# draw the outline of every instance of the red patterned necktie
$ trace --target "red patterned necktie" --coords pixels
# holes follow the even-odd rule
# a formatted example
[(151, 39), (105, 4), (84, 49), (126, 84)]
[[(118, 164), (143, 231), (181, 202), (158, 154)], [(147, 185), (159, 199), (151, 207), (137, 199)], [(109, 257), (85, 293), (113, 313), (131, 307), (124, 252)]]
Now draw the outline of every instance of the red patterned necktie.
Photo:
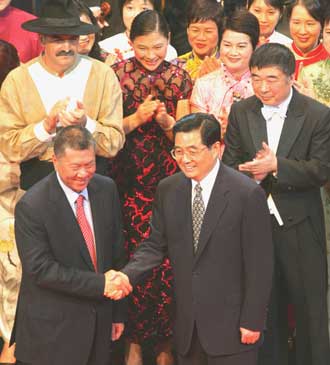
[(76, 214), (77, 220), (84, 238), (91, 258), (91, 259), (96, 272), (97, 270), (97, 262), (95, 248), (93, 233), (89, 223), (86, 217), (84, 209), (84, 196), (80, 194), (76, 201)]

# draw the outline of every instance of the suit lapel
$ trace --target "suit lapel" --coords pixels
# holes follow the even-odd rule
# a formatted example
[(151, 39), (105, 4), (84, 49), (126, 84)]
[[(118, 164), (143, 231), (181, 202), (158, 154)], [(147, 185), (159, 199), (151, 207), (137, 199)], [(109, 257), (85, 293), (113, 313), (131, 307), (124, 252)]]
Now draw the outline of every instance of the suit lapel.
[[(49, 209), (56, 209), (55, 214), (58, 218), (59, 227), (63, 227), (62, 231), (65, 234), (70, 234), (70, 238), (74, 241), (76, 241), (82, 258), (89, 268), (94, 272), (94, 269), (87, 247), (79, 225), (76, 218), (74, 213), (56, 177), (56, 173), (53, 173), (51, 177), (50, 195), (50, 199), (52, 202)], [(62, 214), (64, 210), (65, 214)]]
[(248, 124), (251, 135), (256, 151), (259, 151), (262, 147), (262, 142), (268, 143), (267, 132), (266, 122), (261, 112), (262, 104), (255, 96), (255, 101), (250, 110), (246, 110), (247, 116)]
[(182, 212), (182, 214), (177, 214), (178, 226), (182, 229), (183, 237), (183, 241), (186, 245), (182, 250), (186, 256), (188, 262), (192, 262), (194, 257), (193, 248), (193, 242), (192, 219), (192, 214), (191, 191), (191, 180), (185, 177), (182, 172), (182, 180), (177, 186), (176, 194), (174, 198), (175, 200), (173, 206), (177, 207), (177, 211), (173, 213)]
[(303, 126), (305, 118), (304, 113), (305, 108), (304, 105), (304, 101), (294, 89), (292, 99), (288, 107), (287, 116), (285, 120), (280, 138), (278, 147), (276, 155), (280, 157), (287, 157), (289, 153), (291, 148), (295, 142)]
[(195, 257), (195, 264), (201, 255), (207, 244), (212, 233), (216, 227), (219, 220), (221, 216), (225, 210), (228, 203), (226, 196), (226, 192), (229, 190), (229, 186), (226, 183), (225, 177), (226, 173), (226, 166), (222, 164), (217, 175), (211, 194), (206, 211), (204, 217), (199, 240), (198, 248)]

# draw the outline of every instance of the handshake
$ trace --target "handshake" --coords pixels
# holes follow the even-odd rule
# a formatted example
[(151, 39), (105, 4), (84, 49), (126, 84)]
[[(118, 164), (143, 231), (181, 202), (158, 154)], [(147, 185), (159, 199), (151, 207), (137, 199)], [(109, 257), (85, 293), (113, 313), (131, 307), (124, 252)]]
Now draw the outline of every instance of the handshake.
[(115, 300), (119, 300), (125, 297), (132, 292), (133, 289), (129, 281), (129, 278), (123, 272), (113, 270), (109, 270), (109, 271), (105, 273), (105, 283), (104, 296), (111, 299)]

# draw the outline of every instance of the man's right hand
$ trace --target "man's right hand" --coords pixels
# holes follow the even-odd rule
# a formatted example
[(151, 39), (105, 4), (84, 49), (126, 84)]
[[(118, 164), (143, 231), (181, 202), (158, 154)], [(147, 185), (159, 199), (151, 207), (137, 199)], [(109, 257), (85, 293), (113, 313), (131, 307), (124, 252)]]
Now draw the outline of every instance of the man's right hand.
[(58, 116), (60, 112), (65, 111), (69, 102), (70, 97), (66, 98), (55, 103), (55, 104), (50, 111), (47, 117), (43, 120), (43, 125), (46, 131), (50, 134), (52, 134), (56, 132), (56, 128), (58, 121), (59, 117)]
[(104, 295), (109, 298), (115, 300), (119, 300), (131, 293), (133, 289), (129, 281), (129, 278), (124, 273), (117, 271), (113, 270), (109, 270), (109, 271), (105, 273), (105, 284)]

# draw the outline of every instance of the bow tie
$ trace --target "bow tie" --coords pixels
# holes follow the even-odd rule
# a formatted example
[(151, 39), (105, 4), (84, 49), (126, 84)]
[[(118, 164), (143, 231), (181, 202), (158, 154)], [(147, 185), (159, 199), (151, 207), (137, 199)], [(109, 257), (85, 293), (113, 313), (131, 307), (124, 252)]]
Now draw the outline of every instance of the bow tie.
[(286, 113), (278, 107), (268, 106), (269, 105), (265, 105), (261, 108), (261, 112), (266, 121), (268, 121), (272, 119), (275, 115), (279, 116), (281, 119), (285, 119), (286, 115)]

